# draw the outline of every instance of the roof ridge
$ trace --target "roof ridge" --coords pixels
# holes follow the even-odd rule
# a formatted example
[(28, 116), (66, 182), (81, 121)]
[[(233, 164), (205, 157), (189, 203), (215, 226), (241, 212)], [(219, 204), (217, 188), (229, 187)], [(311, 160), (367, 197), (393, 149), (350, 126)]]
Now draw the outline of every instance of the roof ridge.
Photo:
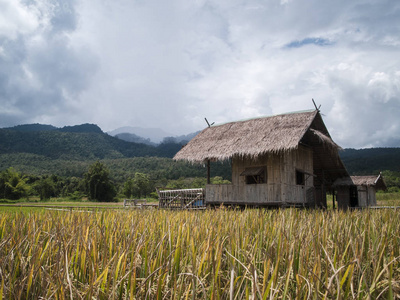
[(316, 112), (318, 110), (312, 109), (308, 110), (295, 111), (273, 115), (265, 116), (261, 116), (244, 119), (240, 119), (235, 121), (229, 121), (217, 124), (210, 126), (211, 127), (215, 127), (233, 123), (237, 123), (244, 122), (261, 119), (271, 118), (281, 116), (297, 114), (308, 113)]

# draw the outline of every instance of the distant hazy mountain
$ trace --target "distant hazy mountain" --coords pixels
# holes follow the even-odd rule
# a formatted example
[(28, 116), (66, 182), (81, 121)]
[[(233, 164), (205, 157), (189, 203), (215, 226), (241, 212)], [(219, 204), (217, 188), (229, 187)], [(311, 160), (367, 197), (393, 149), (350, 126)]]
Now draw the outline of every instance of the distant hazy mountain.
[(158, 145), (157, 144), (153, 142), (148, 138), (144, 138), (132, 133), (118, 133), (120, 134), (116, 134), (115, 137), (125, 141), (131, 142), (144, 144), (154, 146)]
[(135, 127), (125, 126), (127, 127), (122, 127), (108, 132), (111, 136), (115, 136), (119, 134), (125, 133), (129, 133), (145, 139), (150, 139), (151, 142), (156, 143), (160, 143), (165, 137), (172, 136), (172, 134), (165, 131), (159, 128), (147, 128)]
[(200, 131), (196, 131), (198, 132), (190, 133), (190, 134), (173, 137), (165, 137), (163, 141), (164, 142), (173, 142), (178, 143), (185, 144), (195, 137)]
[(149, 145), (154, 145), (162, 143), (181, 143), (185, 144), (198, 134), (200, 131), (188, 134), (187, 135), (175, 136), (159, 128), (152, 128), (130, 127), (122, 127), (109, 132), (107, 133), (113, 136), (118, 137), (120, 139), (131, 142), (141, 143)]
[(177, 137), (178, 141), (179, 139), (184, 140), (185, 140), (189, 141), (195, 137), (196, 135), (200, 133), (200, 131), (196, 131), (198, 132), (191, 133), (187, 135)]

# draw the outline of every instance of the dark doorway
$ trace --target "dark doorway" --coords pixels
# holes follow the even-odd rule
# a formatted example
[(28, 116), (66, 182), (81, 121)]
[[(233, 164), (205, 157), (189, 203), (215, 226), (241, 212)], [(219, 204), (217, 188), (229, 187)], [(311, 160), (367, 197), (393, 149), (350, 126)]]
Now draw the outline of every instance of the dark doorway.
[(299, 185), (305, 185), (305, 173), (298, 170), (296, 170), (296, 184)]
[(350, 186), (350, 207), (357, 207), (358, 205), (358, 193), (357, 186)]

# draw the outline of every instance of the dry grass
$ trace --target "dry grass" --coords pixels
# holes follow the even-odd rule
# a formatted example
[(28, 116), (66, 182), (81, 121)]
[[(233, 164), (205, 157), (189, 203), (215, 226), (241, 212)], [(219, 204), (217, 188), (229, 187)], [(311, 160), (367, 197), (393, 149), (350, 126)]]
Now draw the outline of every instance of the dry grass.
[(400, 297), (400, 233), (399, 210), (371, 210), (347, 212), (295, 210), (254, 210), (234, 211), (221, 209), (204, 212), (153, 210), (132, 211), (66, 212), (52, 211), (25, 213), (12, 213), (0, 212), (0, 299), (37, 298), (54, 299), (164, 299), (333, 299), (368, 299)]

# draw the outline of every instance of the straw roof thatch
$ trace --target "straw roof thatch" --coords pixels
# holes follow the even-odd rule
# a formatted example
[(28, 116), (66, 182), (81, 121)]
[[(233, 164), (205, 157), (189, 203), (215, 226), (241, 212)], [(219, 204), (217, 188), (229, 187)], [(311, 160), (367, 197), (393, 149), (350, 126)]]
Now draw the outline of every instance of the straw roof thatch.
[(200, 163), (208, 160), (215, 161), (221, 161), (229, 159), (233, 157), (243, 157), (256, 158), (261, 155), (268, 153), (276, 153), (289, 151), (298, 148), (300, 143), (308, 144), (313, 143), (322, 144), (337, 153), (338, 147), (332, 140), (323, 122), (318, 110), (286, 114), (228, 123), (216, 126), (212, 126), (203, 130), (175, 155), (174, 159)]
[(333, 186), (337, 187), (338, 186), (353, 186), (351, 185), (360, 186), (372, 186), (377, 188), (375, 189), (379, 189), (386, 190), (386, 185), (380, 173), (378, 176), (351, 176), (337, 179), (334, 183)]

